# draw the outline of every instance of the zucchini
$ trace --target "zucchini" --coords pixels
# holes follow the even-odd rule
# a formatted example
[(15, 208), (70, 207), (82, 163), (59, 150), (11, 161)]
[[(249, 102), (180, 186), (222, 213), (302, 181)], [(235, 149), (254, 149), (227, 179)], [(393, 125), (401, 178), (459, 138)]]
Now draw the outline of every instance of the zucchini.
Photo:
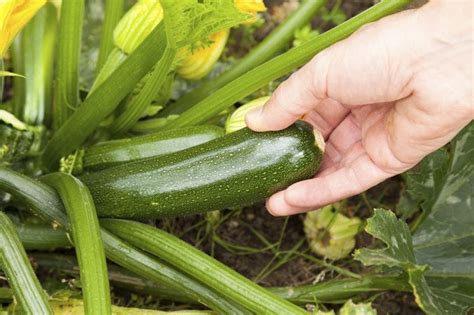
[(98, 170), (141, 159), (158, 156), (183, 150), (209, 141), (221, 136), (225, 133), (222, 128), (210, 125), (208, 126), (199, 126), (160, 132), (136, 137), (107, 141), (97, 144), (86, 149), (83, 159), (83, 169)]
[(100, 217), (133, 218), (154, 218), (168, 216), (192, 214), (229, 207), (247, 205), (260, 201), (295, 182), (312, 177), (318, 168), (322, 157), (322, 150), (316, 143), (312, 128), (304, 122), (299, 122), (282, 131), (258, 133), (246, 128), (192, 148), (160, 157), (125, 164), (79, 177), (89, 187)]

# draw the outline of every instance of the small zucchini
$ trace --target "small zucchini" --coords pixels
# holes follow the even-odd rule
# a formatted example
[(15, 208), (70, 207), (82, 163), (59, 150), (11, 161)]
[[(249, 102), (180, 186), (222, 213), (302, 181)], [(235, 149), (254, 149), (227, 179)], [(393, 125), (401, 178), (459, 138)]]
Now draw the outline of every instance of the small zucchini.
[(221, 136), (225, 133), (222, 128), (210, 125), (208, 126), (199, 126), (160, 132), (129, 138), (102, 142), (90, 147), (85, 151), (83, 159), (83, 165), (84, 169), (93, 170), (98, 170), (141, 159), (163, 155), (183, 150), (209, 141)]
[(274, 193), (287, 187), (295, 182), (312, 177), (317, 170), (322, 156), (322, 150), (317, 144), (312, 128), (304, 122), (298, 122), (285, 130), (270, 132), (258, 133), (246, 128), (192, 148), (163, 156), (129, 163), (82, 176), (81, 180), (89, 187), (97, 207), (98, 215), (102, 217), (135, 218), (151, 218), (199, 213), (212, 210), (241, 205), (248, 205), (264, 199)]

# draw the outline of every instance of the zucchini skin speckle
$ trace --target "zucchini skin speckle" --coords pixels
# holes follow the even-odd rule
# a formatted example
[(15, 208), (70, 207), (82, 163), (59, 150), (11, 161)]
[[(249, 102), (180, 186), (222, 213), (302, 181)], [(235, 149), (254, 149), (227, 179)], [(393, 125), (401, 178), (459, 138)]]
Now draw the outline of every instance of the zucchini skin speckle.
[(129, 138), (106, 141), (95, 145), (86, 149), (83, 160), (83, 168), (93, 171), (99, 170), (142, 159), (159, 156), (179, 151), (207, 142), (224, 135), (223, 129), (216, 126), (208, 125), (200, 125), (181, 129), (171, 130)]
[(299, 122), (281, 131), (259, 133), (246, 128), (211, 141), (176, 153), (128, 163), (79, 177), (89, 188), (94, 199), (99, 217), (130, 218), (154, 218), (194, 214), (228, 207), (248, 205), (260, 201), (298, 181), (312, 177), (319, 167), (322, 157), (322, 152), (315, 144), (315, 138), (311, 126), (303, 122)]

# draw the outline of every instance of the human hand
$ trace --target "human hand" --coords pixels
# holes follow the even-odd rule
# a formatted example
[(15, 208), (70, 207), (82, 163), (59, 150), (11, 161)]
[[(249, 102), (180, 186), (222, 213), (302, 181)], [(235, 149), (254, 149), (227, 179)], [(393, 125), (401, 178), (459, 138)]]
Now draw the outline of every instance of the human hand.
[(301, 117), (320, 131), (326, 140), (326, 150), (321, 169), (315, 178), (296, 183), (267, 199), (267, 208), (273, 215), (288, 215), (308, 211), (362, 192), (390, 177), (401, 173), (413, 167), (427, 155), (446, 144), (465, 126), (474, 118), (472, 63), (473, 49), (473, 1), (430, 1), (420, 9), (401, 12), (364, 27), (347, 39), (323, 51), (279, 86), (265, 106), (249, 113), (246, 118), (248, 126), (257, 131), (277, 130), (285, 128)]

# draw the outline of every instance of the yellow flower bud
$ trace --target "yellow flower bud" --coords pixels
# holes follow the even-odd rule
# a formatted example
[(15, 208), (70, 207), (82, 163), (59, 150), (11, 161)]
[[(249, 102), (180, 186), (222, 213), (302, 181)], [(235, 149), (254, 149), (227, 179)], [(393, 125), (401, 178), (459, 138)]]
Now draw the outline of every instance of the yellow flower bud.
[(15, 37), (27, 23), (46, 2), (46, 0), (0, 0), (0, 59), (4, 56), (8, 48)]
[(116, 26), (114, 30), (114, 43), (123, 51), (128, 54), (132, 53), (151, 32), (160, 22), (163, 18), (163, 10), (160, 4), (159, 0), (140, 0), (130, 9), (129, 9)]
[(256, 13), (266, 11), (266, 7), (263, 1), (264, 0), (234, 0), (234, 3), (237, 8), (241, 11), (245, 13), (255, 14)]
[[(180, 63), (176, 70), (179, 75), (183, 78), (191, 80), (197, 80), (202, 78), (208, 74), (221, 55), (226, 45), (230, 30), (228, 29), (212, 34), (209, 39), (212, 43), (207, 46), (199, 48), (186, 56)], [(188, 48), (184, 48), (184, 52), (188, 50)]]
[[(264, 0), (234, 0), (234, 5), (242, 12), (250, 14), (255, 14), (257, 13), (266, 11), (267, 9), (263, 1)], [(253, 17), (243, 22), (243, 24), (250, 24), (255, 22), (257, 17)]]
[(234, 132), (241, 129), (246, 127), (245, 118), (246, 114), (253, 109), (262, 106), (269, 100), (270, 96), (264, 96), (266, 97), (261, 97), (253, 100), (241, 106), (230, 115), (226, 121), (225, 126), (225, 132), (228, 133)]

